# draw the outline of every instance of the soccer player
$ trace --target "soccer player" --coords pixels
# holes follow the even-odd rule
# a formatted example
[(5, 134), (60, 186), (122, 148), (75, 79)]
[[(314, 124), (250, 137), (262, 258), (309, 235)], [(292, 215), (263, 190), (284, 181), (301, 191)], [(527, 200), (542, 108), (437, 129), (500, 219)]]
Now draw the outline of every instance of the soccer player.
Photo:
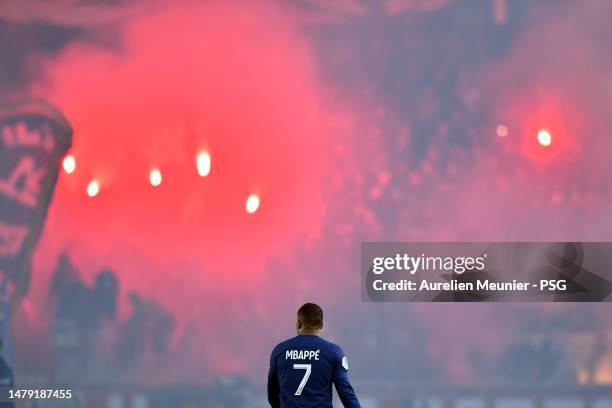
[(358, 399), (349, 381), (347, 373), (349, 368), (347, 358), (340, 347), (319, 337), (320, 332), (323, 326), (323, 311), (318, 305), (311, 303), (306, 303), (298, 309), (296, 327), (298, 335), (279, 344), (275, 347), (271, 354), (268, 378), (268, 400), (272, 408), (332, 408), (332, 383), (334, 384), (344, 407), (349, 408), (361, 408)]

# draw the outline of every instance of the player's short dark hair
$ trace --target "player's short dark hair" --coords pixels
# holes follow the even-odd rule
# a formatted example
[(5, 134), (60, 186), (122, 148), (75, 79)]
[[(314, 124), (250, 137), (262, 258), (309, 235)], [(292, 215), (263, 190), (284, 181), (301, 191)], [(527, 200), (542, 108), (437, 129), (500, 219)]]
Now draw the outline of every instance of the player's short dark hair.
[(320, 306), (316, 304), (312, 303), (306, 303), (300, 307), (297, 313), (298, 318), (307, 329), (320, 329), (323, 325), (323, 312)]

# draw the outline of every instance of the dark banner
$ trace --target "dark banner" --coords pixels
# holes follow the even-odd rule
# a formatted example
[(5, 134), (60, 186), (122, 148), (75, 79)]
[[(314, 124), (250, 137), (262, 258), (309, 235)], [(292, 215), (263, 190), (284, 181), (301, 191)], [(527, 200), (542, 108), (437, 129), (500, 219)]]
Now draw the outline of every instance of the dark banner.
[(362, 283), (362, 301), (478, 302), (488, 301), (527, 302), (597, 302), (612, 301), (612, 243), (593, 242), (505, 243), (363, 243), (361, 255)]
[(31, 257), (33, 249), (39, 237), (59, 173), (60, 165), (63, 157), (71, 146), (72, 138), (72, 129), (62, 114), (51, 106), (41, 101), (25, 101), (0, 107), (0, 272), (5, 273), (13, 284), (13, 300), (19, 299), (26, 292), (29, 282)]

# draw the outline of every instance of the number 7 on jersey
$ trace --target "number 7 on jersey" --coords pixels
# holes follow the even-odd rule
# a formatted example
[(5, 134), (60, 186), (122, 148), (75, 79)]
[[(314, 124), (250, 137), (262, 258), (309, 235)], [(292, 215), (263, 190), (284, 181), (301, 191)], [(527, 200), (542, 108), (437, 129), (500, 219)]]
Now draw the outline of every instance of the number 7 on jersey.
[(302, 394), (303, 389), (305, 386), (308, 380), (312, 370), (312, 365), (310, 364), (293, 364), (293, 368), (295, 369), (299, 369), (306, 370), (304, 376), (301, 381), (294, 395), (298, 396)]

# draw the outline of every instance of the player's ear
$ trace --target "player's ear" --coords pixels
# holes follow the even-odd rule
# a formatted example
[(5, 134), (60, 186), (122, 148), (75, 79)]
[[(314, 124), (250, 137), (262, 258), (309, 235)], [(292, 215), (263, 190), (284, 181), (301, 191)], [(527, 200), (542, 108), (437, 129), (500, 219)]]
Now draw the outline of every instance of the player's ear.
[(302, 324), (300, 320), (298, 320), (300, 319), (296, 320), (296, 330), (298, 330), (298, 331), (302, 328)]

